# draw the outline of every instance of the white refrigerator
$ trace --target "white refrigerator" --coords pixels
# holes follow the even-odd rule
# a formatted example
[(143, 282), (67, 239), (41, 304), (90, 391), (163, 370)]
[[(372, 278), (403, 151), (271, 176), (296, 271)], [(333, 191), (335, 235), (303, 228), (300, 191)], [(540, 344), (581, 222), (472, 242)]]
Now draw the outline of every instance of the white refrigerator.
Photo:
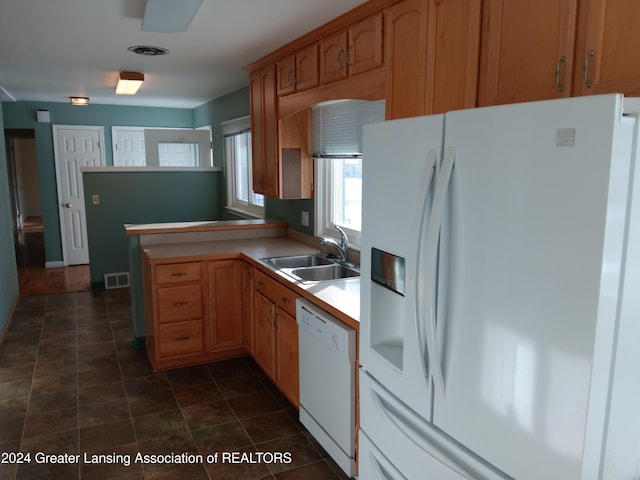
[(397, 479), (640, 480), (640, 166), (638, 142), (640, 100), (613, 94), (456, 111), (445, 114), (390, 121), (364, 127), (362, 259), (361, 276), (359, 479)]

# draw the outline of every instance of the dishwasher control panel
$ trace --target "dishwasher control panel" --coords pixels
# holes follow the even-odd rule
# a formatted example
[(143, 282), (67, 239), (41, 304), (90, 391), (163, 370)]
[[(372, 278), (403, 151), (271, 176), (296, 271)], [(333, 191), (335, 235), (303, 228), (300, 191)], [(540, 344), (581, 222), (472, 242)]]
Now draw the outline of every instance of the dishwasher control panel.
[(351, 348), (351, 343), (355, 341), (355, 330), (348, 326), (311, 304), (298, 299), (297, 306), (296, 317), (299, 328), (303, 328), (307, 331), (322, 344), (347, 360), (355, 361), (355, 348)]

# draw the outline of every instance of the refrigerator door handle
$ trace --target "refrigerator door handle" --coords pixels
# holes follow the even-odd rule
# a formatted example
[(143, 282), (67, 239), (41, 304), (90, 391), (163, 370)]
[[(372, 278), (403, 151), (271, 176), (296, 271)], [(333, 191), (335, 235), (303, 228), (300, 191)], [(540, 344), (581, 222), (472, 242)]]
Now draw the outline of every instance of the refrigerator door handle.
[(406, 477), (401, 474), (397, 473), (396, 469), (393, 465), (389, 464), (387, 460), (383, 458), (378, 458), (372, 453), (369, 454), (369, 459), (371, 463), (373, 471), (377, 474), (377, 478), (384, 480), (407, 480)]
[[(455, 460), (448, 459), (444, 453), (447, 449), (431, 436), (427, 430), (421, 429), (419, 424), (416, 424), (413, 418), (407, 416), (406, 413), (411, 414), (411, 411), (403, 412), (404, 406), (395, 405), (396, 399), (385, 399), (376, 391), (370, 390), (374, 405), (384, 417), (423, 453), (444, 470), (457, 477), (463, 478), (467, 478), (465, 474), (454, 467), (456, 464)], [(439, 452), (442, 454), (437, 456), (432, 453), (427, 445), (432, 445), (435, 452)], [(484, 480), (485, 477), (478, 476)]]
[(437, 257), (441, 224), (451, 177), (455, 161), (455, 147), (446, 147), (444, 158), (436, 185), (426, 240), (426, 251), (425, 255), (426, 277), (428, 282), (433, 282), (427, 292), (428, 298), (428, 311), (426, 317), (426, 335), (428, 355), (435, 391), (444, 396), (445, 391), (444, 378), (437, 342), (436, 296), (437, 270)]
[[(416, 248), (418, 265), (422, 264), (421, 258), (424, 226), (428, 218), (427, 203), (432, 183), (438, 155), (437, 149), (429, 149), (427, 153), (427, 167), (424, 171), (424, 177), (420, 184), (426, 186), (423, 191), (423, 195), (418, 200), (419, 204), (417, 209), (421, 210), (421, 221), (418, 227), (418, 242)], [(415, 295), (415, 306), (417, 334), (419, 350), (421, 358), (420, 367), (425, 378), (428, 378), (428, 364), (430, 364), (430, 359), (426, 350), (424, 338), (425, 339), (427, 335), (424, 323), (421, 319), (424, 318), (421, 307), (421, 294)], [(422, 285), (421, 269), (419, 267), (416, 271), (416, 281), (419, 291)]]

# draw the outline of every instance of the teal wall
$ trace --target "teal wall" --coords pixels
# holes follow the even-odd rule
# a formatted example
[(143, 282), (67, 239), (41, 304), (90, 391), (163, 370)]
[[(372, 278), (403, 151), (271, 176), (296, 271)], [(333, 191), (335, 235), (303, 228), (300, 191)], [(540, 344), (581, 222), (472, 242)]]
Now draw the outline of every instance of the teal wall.
[(2, 110), (0, 110), (0, 336), (4, 330), (9, 319), (10, 314), (19, 294), (13, 231), (13, 222), (12, 218), (6, 153)]
[[(52, 125), (95, 125), (104, 127), (105, 142), (104, 149), (107, 166), (113, 164), (112, 153), (111, 126), (148, 126), (189, 128), (193, 127), (193, 109), (185, 109), (141, 107), (130, 107), (107, 105), (72, 106), (66, 103), (38, 102), (10, 102), (1, 104), (4, 115), (4, 129), (31, 129), (35, 131), (36, 148), (40, 181), (40, 188), (45, 238), (45, 257), (47, 262), (59, 262), (63, 261), (55, 171), (55, 164)], [(36, 111), (40, 109), (49, 110), (52, 123), (36, 123)]]
[[(214, 220), (220, 217), (219, 185), (223, 182), (221, 172), (203, 171), (124, 172), (120, 171), (110, 172), (83, 172), (83, 180), (85, 195), (91, 275), (91, 283), (94, 288), (104, 287), (104, 273), (129, 272), (129, 241), (124, 231), (123, 224)], [(91, 201), (92, 195), (100, 195), (100, 205), (93, 205)]]

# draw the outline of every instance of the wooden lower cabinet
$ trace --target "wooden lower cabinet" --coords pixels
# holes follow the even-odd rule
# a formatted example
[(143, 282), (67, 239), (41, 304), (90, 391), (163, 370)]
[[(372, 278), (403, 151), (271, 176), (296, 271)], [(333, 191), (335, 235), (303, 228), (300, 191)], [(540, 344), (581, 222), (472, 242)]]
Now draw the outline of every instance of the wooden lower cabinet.
[(255, 334), (254, 353), (254, 359), (271, 379), (275, 379), (275, 359), (276, 355), (275, 344), (275, 330), (273, 324), (273, 320), (275, 316), (275, 307), (274, 303), (259, 292), (257, 290), (254, 295), (254, 330)]
[(299, 406), (299, 383), (298, 328), (296, 318), (280, 308), (277, 308), (274, 323), (277, 350), (276, 359), (276, 377), (278, 386), (288, 399), (297, 407)]
[(143, 273), (147, 352), (155, 371), (195, 365), (250, 354), (273, 382), (295, 406), (299, 406), (298, 329), (295, 315), (297, 293), (240, 259), (182, 261), (178, 258), (151, 261), (143, 252)]
[(209, 293), (211, 317), (210, 326), (210, 350), (218, 350), (232, 348), (239, 348), (243, 346), (243, 316), (244, 304), (243, 291), (244, 261), (233, 259), (208, 262)]
[(258, 270), (254, 270), (254, 326), (255, 332), (254, 359), (282, 392), (292, 403), (295, 407), (299, 407), (298, 331), (298, 327), (295, 317), (295, 301), (298, 296), (292, 291)]
[(179, 258), (151, 262), (143, 251), (143, 273), (146, 334), (146, 350), (155, 371), (194, 365), (239, 356), (246, 354), (243, 336), (244, 314), (243, 285), (245, 262), (241, 260), (183, 261)]

